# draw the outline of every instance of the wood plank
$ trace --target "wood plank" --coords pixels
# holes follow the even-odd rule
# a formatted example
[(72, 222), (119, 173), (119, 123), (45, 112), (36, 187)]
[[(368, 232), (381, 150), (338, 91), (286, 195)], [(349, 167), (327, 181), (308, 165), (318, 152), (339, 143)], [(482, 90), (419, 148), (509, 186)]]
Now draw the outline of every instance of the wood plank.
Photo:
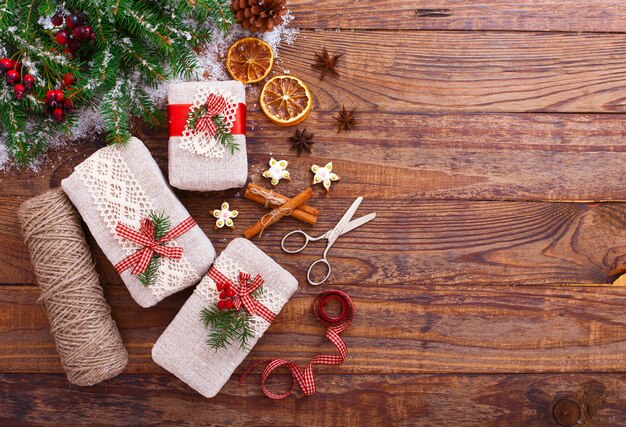
[[(323, 372), (352, 373), (475, 373), (626, 372), (626, 287), (585, 288), (505, 287), (460, 286), (453, 288), (399, 284), (394, 286), (338, 285), (354, 299), (356, 310), (355, 321), (343, 335), (350, 350), (350, 356), (342, 366), (322, 368)], [(36, 287), (1, 286), (0, 291), (0, 372), (27, 373), (62, 372), (43, 310), (35, 303), (39, 293)], [(323, 328), (311, 312), (311, 303), (319, 289), (302, 285), (238, 372), (253, 361), (281, 357), (303, 364), (322, 351), (332, 351), (332, 347), (323, 336)], [(122, 286), (106, 286), (105, 292), (131, 357), (125, 373), (165, 373), (151, 359), (151, 347), (190, 294), (190, 290), (172, 296), (151, 309), (141, 309)]]
[(407, 0), (394, 0), (384, 1), (364, 0), (356, 2), (348, 2), (337, 0), (329, 0), (322, 2), (311, 0), (299, 0), (288, 5), (295, 19), (292, 26), (302, 28), (348, 29), (413, 30), (496, 30), (541, 31), (606, 32), (626, 32), (626, 5), (620, 0), (529, 0), (430, 0), (418, 2)]
[[(311, 175), (308, 171), (311, 164), (333, 161), (344, 180), (333, 187), (332, 197), (351, 197), (357, 193), (370, 197), (390, 198), (409, 197), (436, 199), (533, 200), (626, 200), (626, 186), (623, 166), (626, 162), (626, 144), (623, 140), (623, 130), (626, 125), (626, 115), (586, 114), (411, 114), (401, 115), (371, 112), (359, 112), (360, 125), (352, 132), (337, 134), (331, 111), (314, 111), (304, 125), (315, 134), (316, 143), (310, 156), (296, 157), (287, 140), (294, 129), (279, 127), (269, 123), (259, 111), (248, 114), (248, 149), (251, 179), (257, 181), (271, 154), (289, 160), (295, 181), (280, 187), (295, 192), (309, 182)], [(29, 170), (0, 173), (0, 195), (30, 197), (58, 185), (84, 158), (101, 146), (101, 141), (93, 140), (82, 146), (73, 146), (52, 154), (50, 164), (36, 175)], [(167, 169), (166, 130), (140, 128), (137, 134), (149, 147), (159, 163)]]
[[(626, 112), (624, 83), (626, 76), (626, 34), (587, 34), (559, 33), (412, 31), (379, 32), (373, 31), (306, 31), (290, 46), (284, 46), (281, 51), (282, 63), (275, 66), (275, 73), (285, 69), (311, 84), (316, 101), (315, 108), (341, 105), (356, 106), (362, 111), (408, 113), (441, 111), (452, 112)], [(325, 46), (332, 54), (343, 54), (338, 67), (340, 78), (328, 78), (319, 83), (317, 72), (311, 68), (315, 54)]]
[[(205, 399), (172, 377), (159, 375), (125, 375), (89, 388), (70, 387), (62, 375), (0, 375), (0, 422), (6, 425), (15, 425), (19, 423), (67, 425), (141, 425), (146, 423), (162, 425), (342, 425), (351, 426), (374, 425), (395, 425), (532, 426), (555, 425), (557, 419), (564, 425), (599, 426), (616, 426), (626, 424), (626, 375), (413, 375), (316, 375), (317, 392), (315, 396), (272, 401), (261, 394), (256, 375), (239, 387), (231, 380), (215, 398)], [(287, 376), (278, 374), (269, 379), (276, 390), (287, 389), (290, 381)], [(572, 415), (559, 409), (558, 403), (573, 408)]]
[[(483, 285), (596, 284), (610, 284), (626, 271), (626, 204), (613, 203), (591, 204), (558, 203), (446, 201), (430, 201), (369, 198), (366, 191), (366, 198), (358, 213), (378, 212), (376, 220), (342, 237), (337, 241), (329, 255), (334, 271), (331, 279), (345, 284), (384, 285), (415, 283), (423, 285), (460, 285), (468, 283)], [(240, 236), (242, 231), (267, 213), (264, 208), (231, 193), (200, 194), (187, 192), (180, 193), (183, 203), (212, 241), (219, 253), (233, 237)], [(332, 228), (350, 205), (352, 199), (334, 199), (318, 193), (318, 199), (310, 203), (322, 210), (317, 226), (311, 227), (290, 218), (282, 220), (253, 241), (289, 270), (303, 283), (309, 264), (319, 257), (323, 248), (322, 244), (314, 244), (299, 255), (286, 254), (280, 250), (280, 241), (287, 232), (301, 227), (315, 234)], [(27, 249), (21, 240), (16, 212), (21, 200), (0, 196), (0, 284), (23, 284), (36, 283)], [(221, 204), (225, 199), (240, 211), (236, 231), (214, 229), (214, 220), (207, 212)], [(120, 284), (120, 278), (90, 237), (102, 282), (106, 284)], [(307, 184), (303, 182), (292, 187), (302, 188)], [(360, 194), (356, 188), (352, 194)]]

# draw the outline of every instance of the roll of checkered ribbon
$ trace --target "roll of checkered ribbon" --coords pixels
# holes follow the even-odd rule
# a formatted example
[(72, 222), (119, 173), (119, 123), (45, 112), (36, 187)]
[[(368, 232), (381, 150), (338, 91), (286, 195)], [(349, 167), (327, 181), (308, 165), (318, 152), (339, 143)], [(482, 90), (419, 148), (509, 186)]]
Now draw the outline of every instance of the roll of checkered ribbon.
[[(244, 371), (240, 379), (240, 385), (254, 367), (263, 363), (268, 363), (262, 374), (261, 383), (264, 394), (272, 399), (283, 399), (292, 394), (297, 384), (306, 396), (315, 394), (316, 390), (313, 372), (313, 365), (338, 365), (343, 363), (348, 354), (347, 347), (340, 335), (352, 322), (354, 315), (354, 304), (348, 295), (338, 290), (328, 290), (320, 293), (316, 298), (313, 305), (313, 312), (320, 321), (328, 326), (325, 335), (336, 347), (339, 354), (323, 354), (315, 356), (303, 369), (293, 362), (283, 359), (266, 360), (255, 362)], [(269, 391), (265, 384), (273, 370), (282, 366), (286, 366), (294, 378), (291, 389), (285, 393), (279, 394)], [(325, 306), (332, 301), (338, 301), (341, 306), (341, 312), (336, 316), (329, 315), (325, 310)]]

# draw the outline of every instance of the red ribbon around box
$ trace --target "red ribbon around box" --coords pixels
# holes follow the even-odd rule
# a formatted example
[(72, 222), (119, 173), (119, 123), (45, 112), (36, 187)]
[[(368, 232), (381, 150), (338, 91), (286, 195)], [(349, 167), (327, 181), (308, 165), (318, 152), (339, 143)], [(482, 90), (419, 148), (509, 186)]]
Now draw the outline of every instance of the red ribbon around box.
[[(186, 128), (190, 111), (194, 104), (168, 104), (169, 137), (179, 137), (183, 136), (183, 132)], [(238, 103), (234, 122), (231, 128), (231, 134), (236, 135), (245, 135), (246, 131), (246, 105), (242, 103)]]

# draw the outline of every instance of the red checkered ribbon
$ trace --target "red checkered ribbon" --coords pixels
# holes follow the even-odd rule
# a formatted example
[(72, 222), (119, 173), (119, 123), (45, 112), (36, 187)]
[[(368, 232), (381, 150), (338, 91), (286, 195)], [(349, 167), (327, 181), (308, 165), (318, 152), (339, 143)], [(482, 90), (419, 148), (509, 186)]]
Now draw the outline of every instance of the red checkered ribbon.
[[(340, 336), (340, 333), (347, 329), (353, 319), (354, 307), (352, 300), (344, 292), (336, 290), (329, 290), (321, 293), (314, 303), (314, 313), (319, 320), (328, 325), (325, 335), (336, 347), (340, 354), (324, 354), (316, 356), (302, 369), (293, 362), (283, 359), (266, 360), (255, 362), (245, 370), (240, 378), (240, 385), (252, 369), (259, 364), (269, 362), (263, 371), (261, 379), (261, 383), (264, 394), (272, 399), (282, 399), (291, 395), (297, 384), (306, 396), (315, 394), (316, 389), (313, 372), (313, 365), (338, 365), (343, 363), (348, 353), (347, 346)], [(282, 366), (286, 366), (294, 378), (291, 389), (285, 393), (279, 394), (269, 391), (266, 386), (267, 379), (274, 370)], [(343, 308), (340, 316), (332, 317), (326, 314), (324, 307), (330, 300), (338, 300)]]
[(207, 274), (217, 284), (225, 285), (230, 283), (230, 288), (234, 290), (235, 295), (233, 302), (235, 310), (240, 310), (242, 307), (252, 315), (257, 315), (261, 317), (265, 320), (270, 323), (274, 320), (276, 315), (261, 303), (254, 298), (252, 294), (264, 283), (263, 278), (258, 274), (250, 281), (251, 275), (245, 272), (240, 272), (238, 277), (239, 283), (235, 284), (218, 270), (213, 266)]
[(217, 133), (217, 129), (213, 121), (213, 117), (223, 113), (227, 105), (225, 98), (220, 95), (210, 94), (204, 105), (207, 109), (206, 113), (196, 122), (196, 130), (200, 132), (205, 132), (210, 138)]
[(182, 248), (177, 246), (161, 246), (166, 242), (171, 240), (183, 234), (195, 226), (196, 224), (193, 218), (188, 217), (161, 238), (157, 240), (154, 239), (154, 223), (148, 218), (144, 218), (141, 223), (140, 232), (136, 231), (121, 223), (118, 223), (115, 230), (120, 237), (142, 246), (143, 247), (127, 257), (115, 265), (115, 269), (120, 273), (133, 266), (132, 274), (136, 274), (143, 273), (146, 269), (155, 253), (169, 258), (180, 259), (183, 252)]

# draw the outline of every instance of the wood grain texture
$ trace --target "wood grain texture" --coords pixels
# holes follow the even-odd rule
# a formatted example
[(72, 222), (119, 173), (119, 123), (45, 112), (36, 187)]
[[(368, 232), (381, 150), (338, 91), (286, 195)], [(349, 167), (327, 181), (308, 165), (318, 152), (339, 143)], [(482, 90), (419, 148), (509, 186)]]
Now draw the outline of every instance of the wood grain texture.
[[(597, 284), (610, 284), (626, 271), (626, 205), (617, 203), (585, 204), (565, 203), (521, 202), (427, 201), (408, 199), (388, 199), (370, 198), (365, 190), (366, 198), (358, 213), (378, 212), (376, 220), (340, 238), (329, 254), (334, 271), (331, 280), (342, 284), (389, 285), (408, 283), (418, 286), (474, 283), (480, 285)], [(227, 194), (207, 194), (181, 193), (181, 200), (220, 252), (230, 240), (267, 213), (266, 209), (242, 198), (232, 191)], [(297, 228), (320, 234), (332, 228), (350, 205), (352, 199), (326, 197), (320, 189), (317, 198), (310, 203), (322, 211), (316, 226), (308, 226), (292, 218), (285, 218), (252, 241), (273, 257), (304, 283), (308, 265), (322, 254), (323, 244), (313, 244), (300, 254), (292, 255), (280, 251), (280, 241), (287, 232)], [(0, 246), (4, 253), (0, 261), (0, 283), (11, 284), (36, 283), (26, 246), (22, 242), (15, 213), (22, 200), (0, 196)], [(208, 213), (220, 205), (224, 199), (240, 211), (235, 231), (214, 229), (214, 220)], [(119, 284), (121, 279), (90, 237), (102, 283)], [(308, 184), (304, 181), (290, 185), (302, 189)]]
[[(274, 126), (257, 110), (248, 115), (248, 148), (251, 179), (265, 185), (270, 184), (259, 176), (272, 154), (289, 160), (294, 182), (280, 185), (277, 190), (293, 194), (311, 182), (310, 164), (334, 161), (343, 181), (335, 184), (329, 197), (351, 197), (358, 192), (368, 198), (406, 198), (496, 200), (626, 200), (626, 178), (623, 166), (626, 162), (626, 144), (623, 140), (623, 130), (626, 125), (626, 115), (586, 114), (402, 114), (359, 112), (360, 125), (351, 133), (337, 133), (331, 111), (313, 111), (304, 125), (315, 134), (314, 154), (298, 157), (289, 148), (288, 139), (294, 129)], [(54, 153), (47, 167), (36, 175), (29, 171), (0, 172), (0, 196), (13, 196), (16, 201), (39, 194), (54, 186), (71, 173), (74, 167), (103, 144), (97, 140), (92, 140), (83, 145), (72, 146)], [(163, 169), (167, 168), (166, 130), (141, 128), (136, 133), (147, 145)]]
[[(452, 112), (626, 112), (626, 34), (584, 34), (562, 33), (411, 31), (378, 32), (373, 31), (306, 31), (291, 45), (281, 49), (282, 64), (275, 65), (274, 72), (281, 73), (283, 67), (313, 86), (314, 108), (335, 108), (342, 103), (362, 111), (412, 113), (441, 111)], [(318, 82), (319, 76), (310, 66), (314, 61), (314, 54), (321, 51), (325, 46), (331, 54), (343, 54), (337, 69), (341, 76)]]
[[(372, 374), (385, 373), (458, 373), (619, 372), (626, 371), (626, 288), (606, 287), (597, 288), (495, 287), (462, 286), (414, 288), (400, 283), (396, 286), (376, 286), (370, 285), (338, 286), (353, 298), (356, 306), (356, 317), (350, 328), (342, 334), (351, 352), (344, 365), (319, 368), (320, 372)], [(44, 313), (36, 303), (39, 290), (31, 286), (1, 286), (0, 294), (0, 372), (29, 373), (62, 372)], [(295, 297), (290, 300), (269, 330), (236, 372), (240, 372), (252, 361), (282, 357), (304, 365), (314, 355), (334, 349), (323, 336), (324, 329), (311, 312), (311, 305), (317, 289), (302, 284)], [(165, 373), (151, 359), (150, 351), (154, 343), (190, 294), (190, 290), (171, 296), (152, 309), (142, 309), (134, 303), (123, 286), (106, 286), (105, 292), (129, 352), (129, 363), (125, 373)]]
[[(291, 397), (281, 401), (273, 401), (260, 394), (259, 375), (253, 375), (240, 388), (231, 380), (215, 398), (205, 399), (171, 376), (163, 375), (125, 375), (89, 388), (70, 387), (62, 375), (6, 375), (0, 375), (0, 422), (7, 425), (26, 422), (30, 425), (54, 424), (61, 425), (140, 425), (148, 423), (152, 425), (319, 425), (388, 425), (392, 420), (395, 425), (431, 426), (436, 425), (491, 426), (519, 426), (532, 427), (555, 425), (555, 407), (558, 402), (569, 401), (580, 410), (580, 416), (569, 419), (582, 426), (619, 426), (626, 423), (626, 375), (481, 375), (316, 375), (317, 395), (305, 398)], [(270, 379), (273, 389), (282, 390), (289, 388), (289, 376), (277, 374)]]
[(387, 1), (363, 0), (356, 2), (348, 2), (337, 0), (327, 0), (323, 2), (312, 0), (300, 0), (289, 3), (289, 7), (295, 17), (294, 25), (302, 28), (408, 30), (505, 30), (528, 31), (619, 32), (626, 32), (626, 5), (620, 0), (470, 0), (429, 0), (418, 2), (406, 0), (393, 0)]

